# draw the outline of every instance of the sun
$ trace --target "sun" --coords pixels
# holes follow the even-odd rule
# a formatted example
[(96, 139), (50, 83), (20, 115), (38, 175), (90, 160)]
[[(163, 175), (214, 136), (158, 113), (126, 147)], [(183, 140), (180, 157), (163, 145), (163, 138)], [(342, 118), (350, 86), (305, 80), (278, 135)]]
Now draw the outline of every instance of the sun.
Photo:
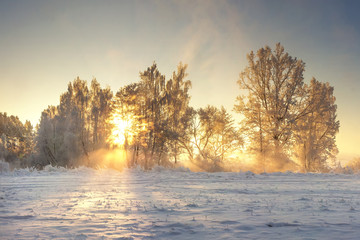
[(126, 139), (125, 137), (126, 131), (128, 127), (128, 122), (122, 119), (117, 119), (119, 120), (115, 121), (115, 126), (112, 132), (113, 138), (114, 136), (113, 143), (116, 145), (124, 145)]
[(132, 138), (133, 135), (131, 130), (133, 123), (133, 118), (129, 115), (124, 116), (124, 115), (117, 111), (116, 112), (115, 111), (110, 119), (110, 122), (113, 127), (112, 128), (111, 134), (108, 140), (109, 143), (114, 147), (124, 147), (125, 144), (131, 142)]

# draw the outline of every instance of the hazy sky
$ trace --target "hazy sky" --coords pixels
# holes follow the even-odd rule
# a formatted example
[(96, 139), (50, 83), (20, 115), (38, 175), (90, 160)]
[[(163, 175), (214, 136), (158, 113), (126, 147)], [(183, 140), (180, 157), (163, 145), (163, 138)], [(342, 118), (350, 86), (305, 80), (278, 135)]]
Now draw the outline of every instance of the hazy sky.
[(281, 42), (290, 55), (302, 59), (306, 64), (305, 80), (309, 81), (312, 76), (323, 82), (328, 82), (335, 87), (335, 94), (338, 106), (338, 118), (341, 124), (340, 132), (337, 139), (341, 159), (349, 159), (360, 154), (360, 0), (314, 1), (299, 0), (289, 1), (256, 1), (252, 0), (244, 1), (144, 1), (32, 1), (0, 0), (0, 111), (19, 116), (22, 121), (29, 120), (36, 124), (40, 117), (41, 111), (49, 105), (58, 105), (60, 94), (66, 91), (68, 82), (78, 77), (90, 81), (95, 76), (104, 88), (107, 84), (115, 92), (122, 86), (139, 80), (139, 73), (156, 61), (159, 69), (168, 79), (180, 61), (189, 65), (188, 72), (193, 85), (191, 104), (195, 107), (210, 105), (223, 106), (231, 110), (239, 93), (239, 89), (236, 83), (239, 74), (246, 66), (246, 54), (267, 45), (273, 48), (276, 42)]

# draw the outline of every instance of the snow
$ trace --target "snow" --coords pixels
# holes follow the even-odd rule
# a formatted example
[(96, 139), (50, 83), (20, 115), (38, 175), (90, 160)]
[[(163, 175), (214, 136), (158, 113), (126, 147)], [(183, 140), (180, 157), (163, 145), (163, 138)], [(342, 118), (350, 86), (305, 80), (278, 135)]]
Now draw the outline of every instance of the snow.
[(194, 173), (182, 168), (171, 170), (159, 168), (147, 172), (137, 169), (126, 169), (121, 172), (109, 169), (97, 170), (85, 168), (71, 169), (47, 167), (42, 171), (29, 169), (6, 171), (6, 165), (0, 172), (0, 239), (47, 239), (51, 238), (70, 239), (236, 239), (358, 239), (360, 235), (360, 175), (315, 174), (277, 173), (256, 175), (250, 172), (234, 173)]

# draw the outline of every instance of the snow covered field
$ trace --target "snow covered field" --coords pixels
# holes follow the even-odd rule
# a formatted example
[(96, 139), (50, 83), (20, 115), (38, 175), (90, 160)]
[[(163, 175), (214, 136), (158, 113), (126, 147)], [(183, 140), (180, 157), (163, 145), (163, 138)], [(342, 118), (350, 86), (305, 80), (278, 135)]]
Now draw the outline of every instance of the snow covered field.
[(42, 172), (22, 170), (0, 173), (0, 239), (47, 239), (51, 238), (68, 239), (225, 239), (360, 239), (360, 175), (340, 175), (279, 173), (259, 175), (249, 173), (192, 173), (183, 169), (173, 170), (156, 169), (149, 172), (134, 169), (121, 172), (113, 170), (95, 170), (84, 168), (69, 170), (48, 167)]

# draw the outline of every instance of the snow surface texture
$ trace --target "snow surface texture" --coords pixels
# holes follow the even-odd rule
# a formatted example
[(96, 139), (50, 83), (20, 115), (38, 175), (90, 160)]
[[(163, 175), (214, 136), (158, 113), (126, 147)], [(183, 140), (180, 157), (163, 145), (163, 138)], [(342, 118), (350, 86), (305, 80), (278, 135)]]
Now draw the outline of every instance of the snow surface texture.
[(16, 170), (12, 172), (4, 171), (0, 172), (0, 239), (47, 239), (51, 238), (72, 239), (237, 239), (360, 239), (360, 175), (303, 174), (279, 173), (256, 175), (250, 172), (242, 173), (193, 173), (184, 169), (170, 170), (159, 168), (146, 172), (136, 169), (120, 172), (113, 170), (95, 170), (84, 168), (69, 170), (61, 168), (46, 167), (44, 171)]

